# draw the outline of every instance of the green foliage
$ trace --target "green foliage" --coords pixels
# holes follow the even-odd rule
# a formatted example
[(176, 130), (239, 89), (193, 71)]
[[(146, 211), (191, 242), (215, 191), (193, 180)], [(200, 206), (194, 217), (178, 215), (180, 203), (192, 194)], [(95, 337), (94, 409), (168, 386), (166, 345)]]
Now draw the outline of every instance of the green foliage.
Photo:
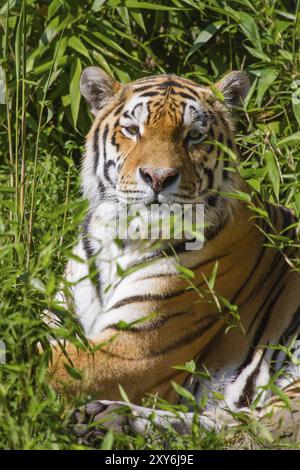
[[(229, 70), (242, 68), (248, 71), (252, 84), (238, 127), (238, 140), (241, 151), (241, 172), (255, 192), (259, 191), (263, 198), (293, 207), (300, 215), (299, 140), (300, 109), (299, 52), (299, 0), (173, 0), (141, 2), (133, 0), (9, 0), (0, 4), (0, 205), (0, 312), (1, 338), (6, 342), (7, 364), (0, 366), (0, 447), (12, 449), (63, 448), (78, 447), (68, 427), (70, 412), (78, 403), (67, 404), (44, 382), (50, 352), (48, 327), (41, 320), (42, 312), (53, 305), (55, 292), (62, 281), (63, 268), (76, 239), (76, 235), (86, 207), (79, 194), (78, 170), (83, 152), (84, 135), (88, 131), (90, 120), (86, 106), (80, 98), (78, 84), (81, 71), (88, 65), (98, 65), (124, 83), (146, 75), (173, 72), (205, 84), (213, 83)], [(170, 448), (227, 448), (232, 442), (232, 437), (197, 430), (192, 436), (181, 437), (170, 431), (167, 442)], [(158, 448), (162, 441), (139, 436), (114, 436), (108, 433), (101, 448)], [(67, 312), (63, 312), (65, 317), (63, 337), (74, 337), (77, 328)], [(270, 441), (268, 436), (260, 444)]]

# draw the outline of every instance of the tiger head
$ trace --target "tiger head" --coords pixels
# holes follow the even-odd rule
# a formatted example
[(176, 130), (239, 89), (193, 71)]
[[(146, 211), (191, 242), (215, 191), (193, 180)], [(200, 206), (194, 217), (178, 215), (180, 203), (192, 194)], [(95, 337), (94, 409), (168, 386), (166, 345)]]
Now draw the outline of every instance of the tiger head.
[(141, 203), (148, 206), (154, 203), (163, 204), (204, 203), (211, 220), (224, 219), (231, 202), (224, 197), (224, 194), (240, 187), (240, 178), (234, 169), (235, 165), (233, 155), (237, 153), (234, 141), (234, 129), (231, 108), (240, 104), (249, 90), (249, 81), (245, 73), (236, 71), (227, 75), (213, 87), (206, 87), (172, 74), (153, 76), (140, 79), (128, 84), (120, 84), (97, 67), (88, 67), (82, 74), (80, 85), (82, 93), (96, 118), (87, 137), (86, 154), (83, 163), (83, 190), (93, 208), (105, 201), (122, 204)]

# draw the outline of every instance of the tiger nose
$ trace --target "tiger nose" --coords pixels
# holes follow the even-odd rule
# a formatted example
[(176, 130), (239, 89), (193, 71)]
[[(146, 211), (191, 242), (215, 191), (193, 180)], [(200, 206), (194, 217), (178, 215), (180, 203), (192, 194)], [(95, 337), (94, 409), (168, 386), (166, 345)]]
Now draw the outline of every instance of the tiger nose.
[(174, 168), (158, 168), (154, 169), (148, 168), (139, 168), (139, 172), (141, 177), (155, 192), (159, 192), (169, 186), (176, 181), (179, 177), (179, 171)]

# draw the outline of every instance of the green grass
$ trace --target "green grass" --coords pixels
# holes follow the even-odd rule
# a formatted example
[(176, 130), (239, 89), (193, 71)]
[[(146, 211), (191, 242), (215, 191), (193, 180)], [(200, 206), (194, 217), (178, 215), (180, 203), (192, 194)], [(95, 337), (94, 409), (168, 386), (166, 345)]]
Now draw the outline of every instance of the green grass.
[[(238, 139), (241, 155), (241, 172), (253, 190), (259, 192), (264, 199), (280, 203), (293, 208), (300, 214), (299, 142), (300, 108), (299, 42), (300, 35), (299, 0), (181, 0), (138, 2), (131, 0), (47, 0), (11, 0), (0, 5), (0, 205), (0, 337), (6, 344), (7, 364), (0, 367), (0, 449), (55, 449), (80, 448), (68, 424), (71, 412), (79, 403), (67, 403), (44, 382), (50, 354), (48, 339), (49, 330), (41, 320), (41, 312), (52, 305), (55, 293), (62, 281), (63, 268), (74, 244), (80, 223), (86, 210), (86, 204), (80, 197), (78, 173), (83, 152), (84, 137), (91, 122), (86, 106), (80, 98), (78, 83), (81, 71), (88, 65), (99, 65), (118, 79), (125, 82), (150, 74), (173, 72), (205, 84), (213, 83), (227, 71), (242, 68), (248, 72), (252, 82), (251, 90), (238, 121)], [(247, 446), (253, 437), (260, 447), (275, 446), (265, 432), (258, 429), (257, 424), (242, 422), (234, 432), (208, 433), (196, 427), (192, 436), (181, 437), (170, 431), (167, 441), (170, 448), (230, 448), (248, 436)], [(166, 441), (154, 436), (113, 436), (109, 433), (101, 446), (123, 448), (161, 448)], [(77, 328), (68, 315), (59, 335), (72, 338)], [(43, 354), (38, 353), (38, 343), (43, 345)]]

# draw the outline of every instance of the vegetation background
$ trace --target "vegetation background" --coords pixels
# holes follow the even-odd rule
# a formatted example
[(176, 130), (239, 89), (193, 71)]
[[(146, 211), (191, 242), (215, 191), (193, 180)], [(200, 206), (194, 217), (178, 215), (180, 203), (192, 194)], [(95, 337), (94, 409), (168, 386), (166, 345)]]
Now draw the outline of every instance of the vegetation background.
[[(209, 85), (231, 69), (245, 69), (253, 82), (238, 123), (238, 138), (241, 154), (241, 172), (253, 190), (259, 192), (263, 198), (292, 207), (300, 214), (299, 142), (300, 108), (299, 43), (300, 34), (299, 0), (159, 0), (144, 2), (133, 0), (2, 0), (0, 7), (0, 205), (0, 338), (6, 345), (6, 364), (0, 365), (0, 447), (6, 449), (50, 449), (83, 448), (77, 442), (69, 424), (70, 415), (80, 402), (67, 403), (46, 384), (45, 377), (50, 354), (48, 327), (40, 320), (43, 310), (52, 306), (55, 292), (60, 284), (64, 266), (74, 244), (80, 223), (86, 210), (86, 204), (80, 197), (78, 173), (83, 152), (84, 138), (91, 121), (86, 105), (80, 97), (78, 84), (81, 72), (88, 65), (98, 65), (123, 82), (152, 74), (172, 72)], [(238, 425), (234, 433), (213, 434), (194, 428), (192, 436), (181, 437), (170, 431), (168, 446), (172, 448), (227, 448), (238, 443), (240, 435), (249, 435), (261, 446), (276, 446), (268, 432), (248, 422)], [(108, 433), (100, 445), (104, 448), (159, 448), (167, 444), (157, 436), (127, 436)], [(66, 314), (65, 325), (55, 333), (61, 337), (73, 337), (78, 328)], [(43, 354), (38, 354), (38, 341), (43, 345)], [(69, 372), (76, 377), (77, 371), (69, 365)]]

